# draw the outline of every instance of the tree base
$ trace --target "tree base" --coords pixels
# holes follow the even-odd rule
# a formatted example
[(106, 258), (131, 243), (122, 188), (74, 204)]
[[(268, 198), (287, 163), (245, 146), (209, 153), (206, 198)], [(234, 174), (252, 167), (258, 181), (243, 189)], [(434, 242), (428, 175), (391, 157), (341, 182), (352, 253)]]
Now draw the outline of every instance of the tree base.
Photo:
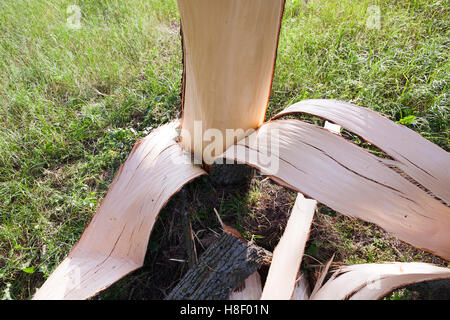
[(211, 180), (214, 185), (219, 186), (238, 186), (249, 185), (251, 180), (254, 175), (255, 169), (244, 164), (218, 164), (214, 163), (210, 169), (209, 175)]

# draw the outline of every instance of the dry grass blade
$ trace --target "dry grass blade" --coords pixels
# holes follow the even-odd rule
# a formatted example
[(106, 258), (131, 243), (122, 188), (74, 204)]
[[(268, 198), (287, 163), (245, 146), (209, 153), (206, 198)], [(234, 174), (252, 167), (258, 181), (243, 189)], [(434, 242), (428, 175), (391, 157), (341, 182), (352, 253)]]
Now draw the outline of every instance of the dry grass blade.
[(303, 195), (299, 193), (295, 203), (283, 235), (273, 253), (273, 257), (265, 285), (262, 294), (261, 299), (266, 300), (270, 299), (285, 300), (291, 299), (296, 283), (296, 279), (302, 258), (306, 242), (309, 236), (309, 232), (313, 216), (317, 205), (317, 201), (309, 199), (305, 199)]
[(387, 263), (385, 264), (365, 264), (346, 266), (339, 269), (335, 272), (334, 277), (325, 283), (315, 294), (310, 297), (314, 300), (332, 300), (355, 299), (369, 300), (380, 299), (389, 293), (396, 289), (410, 284), (427, 281), (450, 278), (450, 269), (435, 266), (430, 264), (422, 263)]
[(397, 236), (401, 240), (450, 260), (450, 209), (424, 191), (381, 163), (377, 157), (340, 137), (322, 128), (296, 120), (278, 120), (264, 124), (259, 130), (248, 137), (239, 141), (237, 145), (231, 147), (223, 154), (227, 158), (237, 160), (256, 167), (279, 183), (311, 197), (339, 212), (374, 223)]
[(353, 104), (332, 100), (319, 99), (315, 100), (304, 100), (287, 108), (276, 116), (275, 118), (288, 114), (297, 113), (306, 113), (335, 122), (380, 148), (397, 161), (397, 166), (445, 202), (450, 205), (450, 154), (406, 127), (395, 123), (373, 111)]
[(181, 148), (175, 141), (177, 123), (173, 122), (158, 128), (145, 138), (136, 143), (127, 160), (118, 171), (103, 202), (79, 241), (67, 257), (50, 276), (34, 297), (34, 299), (85, 299), (104, 289), (130, 272), (142, 266), (151, 230), (160, 211), (172, 195), (181, 189), (184, 184), (206, 173), (201, 169), (190, 164), (190, 157), (184, 154)]
[(313, 290), (311, 293), (311, 297), (315, 295), (322, 286), (323, 282), (324, 281), (332, 262), (334, 258), (334, 254), (332, 257), (326, 264), (321, 272), (320, 276), (316, 282)]

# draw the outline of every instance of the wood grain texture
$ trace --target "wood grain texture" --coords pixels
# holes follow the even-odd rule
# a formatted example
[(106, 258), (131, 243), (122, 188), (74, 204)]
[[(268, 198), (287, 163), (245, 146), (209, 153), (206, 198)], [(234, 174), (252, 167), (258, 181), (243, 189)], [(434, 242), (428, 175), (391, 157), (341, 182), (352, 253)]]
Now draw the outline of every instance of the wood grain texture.
[(287, 114), (298, 113), (306, 113), (332, 121), (340, 125), (378, 147), (396, 160), (396, 164), (399, 168), (417, 181), (450, 206), (450, 154), (424, 138), (412, 130), (396, 123), (367, 108), (362, 107), (349, 103), (333, 100), (318, 99), (316, 100), (305, 100), (290, 106), (274, 117), (275, 119)]
[[(297, 120), (276, 120), (265, 124), (256, 132), (228, 149), (223, 156), (243, 162), (255, 167), (271, 177), (274, 181), (311, 197), (341, 213), (374, 223), (406, 242), (450, 260), (450, 209), (440, 202), (387, 166), (377, 157), (325, 129)], [(272, 159), (265, 163), (260, 159)]]
[(289, 218), (284, 232), (273, 253), (272, 261), (262, 294), (261, 300), (288, 300), (292, 297), (296, 284), (297, 276), (303, 256), (304, 249), (309, 235), (310, 228), (317, 203), (317, 201), (310, 199), (305, 199), (303, 195), (299, 193), (297, 197)]
[(101, 205), (76, 245), (65, 260), (60, 264), (34, 296), (34, 299), (85, 299), (104, 289), (130, 272), (142, 266), (144, 259), (151, 230), (160, 211), (172, 195), (181, 189), (184, 184), (206, 173), (201, 169), (191, 164), (190, 159), (175, 141), (178, 123), (174, 122), (157, 128), (145, 138), (137, 141), (125, 163), (120, 167)]
[(311, 293), (310, 296), (314, 296), (322, 286), (326, 276), (327, 276), (328, 272), (329, 269), (334, 258), (334, 254), (332, 257), (326, 264), (322, 269), (320, 275), (317, 280)]
[(331, 279), (326, 282), (310, 299), (315, 300), (374, 300), (382, 298), (394, 290), (414, 283), (442, 279), (450, 279), (450, 269), (436, 266), (424, 263), (387, 263), (385, 264), (360, 264), (342, 267), (335, 271)]
[[(215, 151), (214, 156), (223, 152), (224, 148), (234, 143), (234, 139), (226, 140), (226, 129), (243, 129), (237, 136), (236, 141), (243, 137), (247, 129), (255, 129), (263, 123), (270, 93), (281, 21), (285, 0), (194, 0), (178, 0), (183, 36), (184, 64), (182, 133), (181, 134), (183, 146), (186, 150), (192, 151), (198, 158), (202, 158), (205, 146), (211, 142), (202, 134), (208, 129), (218, 129), (223, 135), (224, 143), (220, 150)], [(201, 121), (200, 132), (195, 132), (194, 121)], [(206, 155), (203, 160), (210, 164), (211, 157)]]

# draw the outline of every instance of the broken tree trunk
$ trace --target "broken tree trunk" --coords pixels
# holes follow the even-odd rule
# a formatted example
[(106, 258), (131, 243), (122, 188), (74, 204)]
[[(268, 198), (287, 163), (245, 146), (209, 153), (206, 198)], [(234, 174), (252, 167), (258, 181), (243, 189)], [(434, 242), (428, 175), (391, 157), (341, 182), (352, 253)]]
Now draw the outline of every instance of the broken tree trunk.
[(259, 300), (261, 296), (262, 292), (261, 278), (258, 271), (257, 271), (252, 274), (244, 281), (243, 285), (235, 289), (230, 295), (229, 300)]
[(193, 152), (197, 158), (210, 165), (216, 156), (220, 154), (229, 146), (248, 134), (248, 130), (256, 129), (263, 123), (269, 98), (275, 63), (278, 40), (285, 0), (199, 0), (195, 1), (178, 0), (182, 29), (184, 70), (183, 75), (181, 144), (185, 150)]
[(225, 300), (229, 298), (232, 291), (243, 283), (243, 281), (256, 271), (263, 264), (269, 264), (271, 257), (271, 253), (253, 244), (244, 243), (240, 240), (232, 235), (228, 234), (223, 234), (202, 254), (197, 265), (189, 270), (178, 284), (166, 298), (166, 300)]

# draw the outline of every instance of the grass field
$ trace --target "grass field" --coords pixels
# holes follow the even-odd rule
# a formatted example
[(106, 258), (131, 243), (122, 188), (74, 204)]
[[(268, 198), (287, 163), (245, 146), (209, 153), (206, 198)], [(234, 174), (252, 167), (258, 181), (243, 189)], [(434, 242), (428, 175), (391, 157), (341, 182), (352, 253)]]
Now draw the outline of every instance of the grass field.
[[(159, 125), (177, 117), (180, 111), (181, 50), (176, 0), (111, 0), (99, 1), (9, 0), (0, 2), (0, 294), (3, 299), (28, 299), (75, 244), (107, 190), (117, 168), (125, 159), (135, 140)], [(337, 98), (369, 107), (411, 128), (448, 151), (449, 147), (449, 90), (450, 64), (448, 60), (450, 8), (449, 1), (402, 0), (370, 1), (287, 0), (280, 40), (272, 94), (267, 117), (294, 102), (309, 98)], [(328, 227), (328, 233), (320, 228), (313, 232), (307, 253), (322, 263), (321, 248), (327, 252), (336, 251), (343, 263), (400, 259), (407, 261), (438, 261), (433, 257), (408, 248), (395, 252), (397, 240), (381, 236), (382, 232), (372, 226), (335, 215), (323, 207), (316, 223)], [(257, 180), (247, 195), (233, 194), (219, 197), (221, 214), (238, 213), (239, 228), (248, 235), (256, 234), (241, 215), (265, 212), (260, 206), (275, 188)], [(129, 298), (133, 293), (132, 284), (140, 283), (148, 288), (132, 298), (156, 298), (166, 292), (147, 293), (160, 282), (152, 279), (159, 274), (153, 265), (127, 279), (127, 285), (117, 284), (105, 294), (104, 298)], [(149, 255), (164, 261), (169, 251), (164, 245), (165, 223), (174, 219), (176, 199), (163, 211), (150, 241)], [(204, 205), (197, 215), (198, 223), (208, 226), (211, 210)], [(200, 197), (207, 181), (188, 186), (192, 197)], [(373, 8), (375, 4), (380, 10), (379, 28), (373, 26)], [(284, 190), (288, 206), (282, 210), (288, 211), (293, 195)], [(74, 28), (78, 12), (72, 6), (80, 9), (79, 29)], [(175, 266), (180, 274), (185, 267)]]

